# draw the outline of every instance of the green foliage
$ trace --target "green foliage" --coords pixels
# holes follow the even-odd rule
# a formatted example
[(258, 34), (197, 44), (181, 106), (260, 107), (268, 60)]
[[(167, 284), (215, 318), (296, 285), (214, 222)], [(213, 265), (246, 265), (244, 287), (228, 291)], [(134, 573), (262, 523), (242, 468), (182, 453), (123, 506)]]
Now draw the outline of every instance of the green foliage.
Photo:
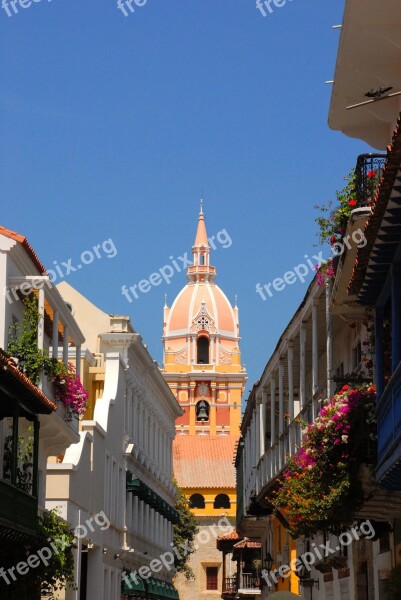
[(44, 567), (41, 576), (41, 585), (42, 589), (51, 592), (51, 599), (56, 591), (67, 587), (75, 589), (74, 576), (74, 561), (73, 552), (75, 536), (68, 523), (60, 519), (55, 510), (45, 512), (41, 520), (39, 539), (39, 548), (49, 545), (48, 539), (50, 538), (55, 548), (51, 561), (47, 567)]
[[(19, 436), (18, 441), (17, 474), (17, 487), (25, 492), (30, 494), (32, 493), (33, 475), (33, 444), (34, 438), (30, 434), (26, 440), (23, 436)], [(7, 481), (11, 481), (12, 459), (13, 454), (12, 447), (13, 435), (11, 434), (6, 436), (4, 444), (3, 471), (3, 478)], [(31, 434), (33, 429), (32, 426), (28, 430)]]
[(62, 362), (52, 358), (45, 352), (39, 349), (37, 344), (38, 330), (38, 324), (41, 318), (38, 308), (36, 299), (33, 295), (24, 299), (24, 310), (22, 322), (14, 324), (10, 329), (9, 336), (8, 352), (10, 356), (17, 358), (19, 367), (34, 384), (38, 385), (41, 373), (45, 374), (49, 381), (53, 383), (56, 388), (55, 392), (56, 398), (66, 405), (69, 419), (71, 419), (76, 415), (83, 415), (86, 410), (86, 402), (88, 395), (75, 372), (75, 367), (71, 364), (66, 365)]
[[(61, 521), (55, 510), (45, 512), (39, 520), (39, 525), (37, 538), (33, 542), (22, 544), (11, 543), (0, 545), (0, 568), (3, 568), (9, 581), (8, 586), (4, 577), (0, 579), (0, 599), (5, 600), (39, 600), (41, 593), (47, 592), (46, 598), (53, 600), (57, 591), (66, 588), (76, 589), (74, 581), (74, 559), (72, 551), (74, 540), (74, 535), (68, 523)], [(7, 571), (22, 562), (26, 563), (29, 557), (38, 556), (34, 567), (29, 568), (26, 574), (22, 575), (14, 570), (16, 580), (15, 582)], [(45, 548), (50, 549), (51, 557), (45, 561), (40, 560), (38, 553)], [(44, 551), (43, 556), (49, 556)]]
[(284, 508), (290, 524), (289, 530), (292, 535), (313, 535), (320, 531), (330, 531), (337, 534), (352, 523), (356, 512), (363, 502), (364, 497), (359, 475), (361, 464), (371, 464), (376, 454), (376, 422), (375, 418), (376, 398), (376, 390), (373, 385), (352, 389), (347, 384), (334, 398), (325, 404), (312, 424), (306, 426), (302, 447), (296, 455), (289, 460), (281, 481), (281, 485), (272, 501), (277, 508)]
[(390, 573), (388, 578), (385, 581), (385, 588), (388, 595), (389, 600), (399, 600), (400, 595), (401, 581), (401, 563), (393, 568)]
[(329, 201), (327, 205), (315, 206), (316, 209), (320, 209), (322, 214), (315, 219), (319, 227), (319, 231), (318, 235), (320, 243), (322, 244), (330, 240), (335, 244), (334, 237), (340, 240), (345, 231), (351, 211), (356, 207), (356, 173), (353, 169), (347, 177), (347, 185), (341, 190), (336, 192), (337, 203), (333, 206), (333, 201)]
[(174, 525), (173, 532), (173, 540), (174, 546), (180, 554), (182, 558), (178, 558), (175, 554), (175, 567), (177, 571), (183, 573), (188, 580), (194, 578), (194, 574), (188, 563), (191, 555), (194, 551), (194, 540), (198, 530), (196, 519), (189, 507), (189, 503), (184, 493), (177, 485), (176, 481), (174, 481), (177, 491), (175, 507), (181, 517), (179, 523)]
[(24, 308), (23, 319), (21, 323), (17, 323), (10, 327), (9, 336), (8, 352), (12, 357), (16, 357), (20, 362), (19, 364), (28, 378), (36, 385), (38, 384), (41, 371), (46, 368), (50, 368), (50, 359), (39, 349), (37, 344), (38, 330), (38, 325), (40, 318), (37, 303), (35, 296), (25, 298), (23, 302)]

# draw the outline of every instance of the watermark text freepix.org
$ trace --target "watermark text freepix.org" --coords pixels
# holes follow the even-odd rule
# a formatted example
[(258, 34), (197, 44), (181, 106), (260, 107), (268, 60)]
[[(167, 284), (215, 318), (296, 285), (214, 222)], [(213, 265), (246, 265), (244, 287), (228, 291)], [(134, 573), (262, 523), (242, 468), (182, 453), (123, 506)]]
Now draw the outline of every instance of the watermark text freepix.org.
[[(136, 571), (129, 573), (122, 571), (122, 579), (129, 588), (133, 588), (132, 584), (139, 585), (140, 579), (145, 580), (149, 579), (154, 573), (158, 573), (164, 568), (168, 571), (174, 570), (175, 556), (180, 559), (186, 556), (192, 552), (189, 546), (189, 541), (185, 539), (185, 542), (180, 544), (178, 548), (171, 543), (172, 550), (164, 553), (158, 558), (151, 560), (149, 566), (142, 566)], [(232, 527), (227, 517), (222, 517), (217, 524), (209, 525), (207, 529), (205, 528), (198, 532), (195, 538), (194, 549), (197, 550), (200, 545), (209, 543), (212, 535), (216, 540), (219, 534), (226, 532), (228, 528)]]
[(142, 7), (146, 5), (147, 1), (148, 0), (117, 0), (117, 7), (122, 13), (125, 17), (128, 17), (130, 13), (131, 14), (135, 12), (135, 8), (133, 5), (137, 7)]
[[(188, 258), (188, 252), (185, 252), (183, 255), (176, 258), (172, 256), (169, 257), (171, 264), (166, 264), (157, 271), (149, 275), (147, 279), (143, 279), (137, 284), (132, 285), (128, 288), (126, 284), (121, 287), (122, 293), (129, 303), (133, 302), (133, 298), (139, 300), (139, 293), (146, 294), (154, 287), (159, 286), (163, 281), (169, 285), (176, 272), (180, 272), (194, 263)], [(208, 237), (208, 243), (212, 250), (217, 250), (215, 240), (224, 248), (229, 248), (232, 244), (232, 240), (226, 229), (221, 229), (215, 236)]]
[[(26, 561), (21, 561), (15, 566), (11, 567), (6, 570), (4, 567), (0, 567), (0, 577), (5, 581), (6, 585), (10, 585), (18, 579), (16, 574), (23, 576), (27, 574), (30, 569), (36, 569), (42, 562), (47, 568), (54, 554), (63, 553), (65, 549), (72, 546), (67, 537), (64, 535), (59, 538), (48, 538), (49, 545), (43, 547), (35, 553), (28, 554)], [(76, 540), (88, 538), (89, 532), (93, 533), (96, 529), (95, 524), (102, 532), (110, 527), (110, 521), (102, 510), (94, 516), (89, 518), (85, 523), (77, 526), (74, 530), (74, 539)]]
[(278, 577), (285, 578), (290, 577), (292, 572), (298, 573), (305, 569), (310, 572), (313, 566), (317, 561), (321, 561), (330, 556), (338, 553), (342, 547), (349, 546), (354, 540), (358, 541), (361, 537), (369, 540), (375, 537), (376, 533), (370, 521), (367, 520), (352, 528), (350, 531), (343, 532), (338, 538), (339, 545), (334, 548), (331, 545), (331, 541), (317, 545), (314, 541), (311, 545), (310, 551), (304, 553), (291, 561), (290, 564), (284, 564), (269, 572), (265, 569), (262, 570), (261, 576), (269, 587), (272, 587), (278, 583)]
[[(256, 8), (259, 10), (263, 17), (266, 17), (268, 13), (271, 14), (274, 12), (274, 8), (281, 8), (287, 4), (287, 0), (256, 0)], [(267, 9), (267, 13), (265, 9)], [(291, 1), (293, 0), (288, 0)]]
[[(1, 6), (5, 11), (8, 17), (12, 17), (15, 14), (19, 14), (18, 6), (23, 9), (29, 8), (34, 3), (39, 3), (44, 0), (1, 0)], [(49, 3), (53, 0), (47, 0)]]
[(58, 279), (63, 279), (72, 273), (80, 270), (85, 266), (91, 264), (96, 258), (101, 259), (104, 255), (109, 259), (114, 258), (117, 254), (117, 249), (112, 239), (110, 238), (92, 247), (92, 249), (83, 251), (80, 256), (80, 263), (73, 267), (71, 258), (66, 261), (53, 261), (53, 268), (47, 270), (48, 279), (45, 272), (44, 277), (32, 278), (15, 286), (9, 286), (4, 288), (4, 293), (10, 305), (20, 299), (20, 294), (27, 296), (31, 293), (33, 289), (41, 289), (46, 284), (50, 289)]
[[(280, 292), (284, 290), (287, 285), (293, 285), (298, 280), (304, 284), (309, 273), (322, 265), (326, 261), (323, 258), (323, 250), (316, 255), (311, 256), (318, 264), (314, 263), (307, 255), (303, 255), (307, 263), (301, 263), (293, 267), (293, 269), (288, 271), (281, 277), (276, 278), (271, 282), (264, 284), (263, 286), (259, 283), (256, 284), (256, 293), (258, 293), (263, 301), (267, 300), (265, 292), (272, 299), (274, 292)], [(348, 249), (352, 249), (352, 242), (359, 248), (366, 246), (367, 242), (366, 238), (362, 230), (358, 229), (353, 232), (351, 237), (348, 235), (343, 238), (342, 242), (338, 241), (331, 247), (331, 251), (334, 256), (340, 256)]]

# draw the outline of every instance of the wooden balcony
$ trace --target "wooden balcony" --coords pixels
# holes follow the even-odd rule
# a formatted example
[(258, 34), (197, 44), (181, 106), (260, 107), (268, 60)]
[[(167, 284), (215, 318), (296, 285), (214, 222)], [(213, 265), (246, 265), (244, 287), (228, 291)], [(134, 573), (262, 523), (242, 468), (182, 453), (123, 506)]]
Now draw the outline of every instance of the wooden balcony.
[(250, 573), (241, 573), (236, 577), (226, 577), (223, 582), (223, 589), (222, 594), (224, 598), (236, 597), (236, 595), (251, 596), (260, 595), (261, 591), (260, 578), (254, 574)]
[(3, 480), (0, 480), (0, 539), (5, 539), (22, 540), (27, 537), (35, 536), (37, 532), (38, 514), (38, 502), (37, 498), (23, 491)]
[(226, 577), (223, 582), (223, 596), (235, 596), (238, 590), (237, 581), (236, 577)]
[(261, 594), (260, 578), (256, 575), (252, 573), (240, 573), (239, 577), (238, 586), (238, 596), (256, 596)]
[(377, 411), (378, 445), (378, 455), (377, 478), (378, 482), (384, 487), (391, 490), (401, 490), (401, 363), (400, 363), (391, 378), (381, 397), (378, 402)]

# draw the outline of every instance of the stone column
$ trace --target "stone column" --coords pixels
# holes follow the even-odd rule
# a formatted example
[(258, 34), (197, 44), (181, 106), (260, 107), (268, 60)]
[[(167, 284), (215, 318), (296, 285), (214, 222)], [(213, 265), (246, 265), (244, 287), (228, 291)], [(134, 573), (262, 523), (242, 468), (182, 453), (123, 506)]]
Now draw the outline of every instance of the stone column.
[(274, 377), (273, 376), (270, 380), (270, 387), (271, 409), (270, 413), (271, 421), (271, 446), (273, 446), (275, 442), (276, 433), (275, 422), (275, 386), (276, 386)]
[(318, 300), (314, 300), (312, 306), (312, 396), (318, 391), (319, 383), (318, 361), (319, 357), (318, 356)]
[(306, 328), (303, 322), (300, 327), (300, 407), (301, 411), (304, 407), (306, 402)]
[(53, 315), (53, 324), (52, 345), (52, 358), (56, 360), (58, 359), (58, 334), (59, 316), (59, 312), (58, 310), (54, 310)]

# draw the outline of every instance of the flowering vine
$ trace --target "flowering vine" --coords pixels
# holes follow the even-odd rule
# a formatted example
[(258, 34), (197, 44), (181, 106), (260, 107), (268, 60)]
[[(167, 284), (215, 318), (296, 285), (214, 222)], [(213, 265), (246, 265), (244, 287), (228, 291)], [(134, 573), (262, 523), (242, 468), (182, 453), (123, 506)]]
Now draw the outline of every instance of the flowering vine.
[(319, 227), (319, 231), (318, 235), (321, 245), (327, 241), (333, 245), (343, 238), (350, 214), (357, 204), (356, 198), (356, 172), (352, 169), (347, 178), (347, 185), (341, 190), (336, 192), (336, 206), (331, 200), (325, 205), (316, 205), (315, 208), (320, 210), (322, 214), (315, 219)]
[(22, 322), (10, 327), (9, 335), (8, 354), (15, 359), (18, 366), (34, 384), (38, 385), (41, 373), (44, 372), (49, 381), (54, 382), (56, 399), (67, 407), (68, 416), (71, 420), (75, 415), (82, 415), (86, 412), (88, 393), (82, 385), (74, 367), (70, 362), (67, 367), (64, 363), (50, 357), (47, 352), (39, 349), (37, 343), (38, 324), (41, 318), (38, 308), (36, 296), (24, 297), (24, 312)]
[(55, 391), (56, 399), (63, 403), (66, 407), (70, 419), (75, 415), (84, 415), (87, 408), (87, 402), (89, 395), (76, 373), (74, 365), (68, 362), (68, 368), (62, 363), (57, 363), (58, 368), (51, 378), (55, 386)]
[(334, 266), (333, 259), (328, 259), (330, 260), (326, 261), (319, 265), (314, 265), (314, 269), (316, 272), (316, 280), (319, 287), (320, 287), (326, 283), (327, 279), (335, 279), (335, 270)]
[[(319, 205), (314, 207), (322, 212), (315, 220), (319, 227), (318, 235), (321, 245), (327, 241), (333, 246), (343, 238), (348, 221), (351, 213), (358, 205), (358, 201), (357, 178), (355, 170), (351, 170), (347, 178), (347, 184), (343, 189), (336, 192), (336, 203), (330, 200), (327, 204)], [(373, 202), (377, 187), (380, 179), (378, 171), (372, 170), (366, 174), (366, 180), (363, 192), (363, 197), (364, 205), (371, 206)]]
[(353, 389), (346, 385), (337, 395), (323, 406), (314, 422), (306, 427), (303, 442), (303, 446), (296, 456), (289, 460), (278, 489), (273, 500), (274, 506), (285, 509), (287, 518), (290, 523), (290, 534), (295, 535), (312, 535), (322, 530), (338, 532), (352, 523), (355, 513), (363, 502), (363, 492), (358, 477), (360, 465), (373, 462), (376, 433), (375, 406), (376, 388), (371, 385)]

